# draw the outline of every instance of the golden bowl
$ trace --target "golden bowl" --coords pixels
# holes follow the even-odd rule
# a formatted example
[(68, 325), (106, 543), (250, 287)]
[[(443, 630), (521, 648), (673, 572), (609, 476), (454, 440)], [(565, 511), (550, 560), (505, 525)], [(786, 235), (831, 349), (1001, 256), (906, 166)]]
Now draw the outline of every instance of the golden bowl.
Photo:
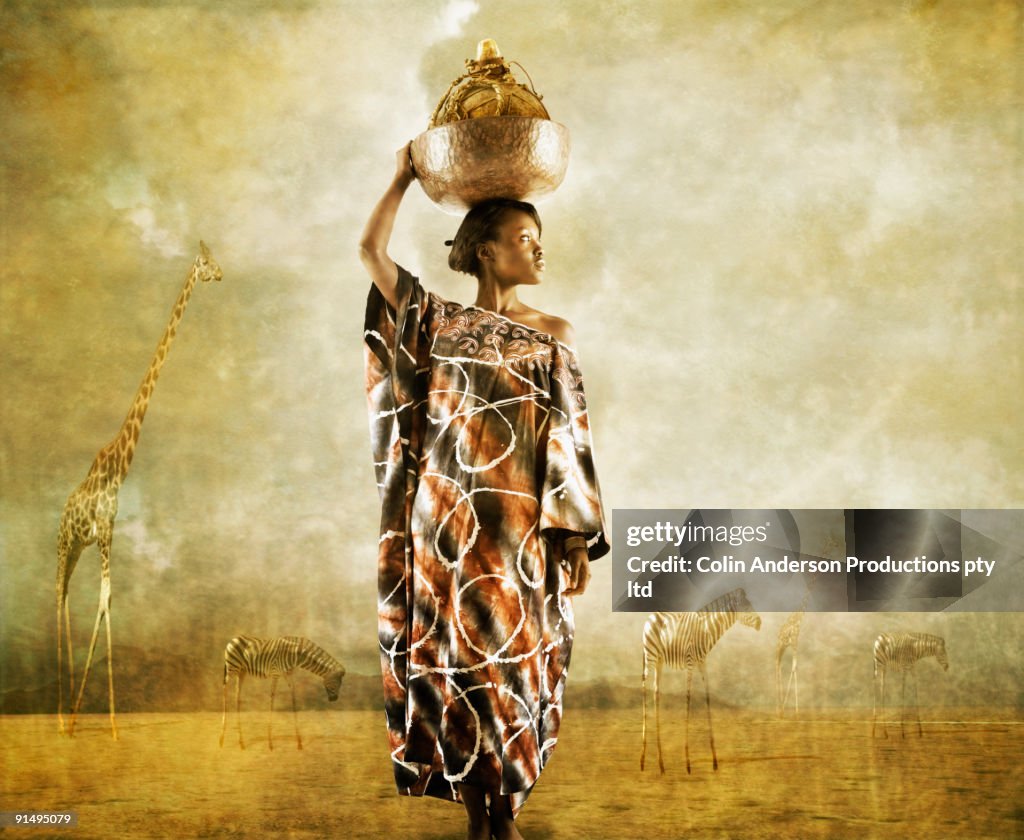
[(460, 215), (485, 199), (500, 197), (531, 201), (547, 196), (561, 184), (567, 170), (570, 148), (569, 133), (566, 127), (552, 120), (518, 116), (492, 116), (460, 120), (429, 129), (414, 139), (411, 148), (412, 161), (418, 179), (426, 195), (446, 212)]

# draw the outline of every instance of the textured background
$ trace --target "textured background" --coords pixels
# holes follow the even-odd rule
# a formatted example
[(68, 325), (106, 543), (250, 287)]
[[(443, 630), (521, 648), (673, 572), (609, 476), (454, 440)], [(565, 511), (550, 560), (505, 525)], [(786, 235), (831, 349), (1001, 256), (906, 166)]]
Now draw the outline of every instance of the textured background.
[[(574, 148), (565, 184), (541, 208), (549, 267), (544, 285), (522, 298), (576, 324), (607, 507), (1024, 507), (1024, 450), (1021, 445), (1021, 4), (1014, 2), (562, 2), (204, 2), (4, 4), (0, 19), (3, 126), (0, 415), (0, 689), (33, 689), (54, 678), (56, 541), (61, 506), (123, 419), (202, 236), (225, 271), (222, 284), (198, 288), (156, 391), (121, 502), (113, 549), (114, 643), (199, 659), (214, 691), (224, 642), (235, 633), (310, 635), (368, 679), (376, 673), (375, 598), (376, 505), (362, 390), (361, 321), (367, 283), (355, 252), (363, 221), (391, 175), (394, 150), (424, 129), (433, 106), (484, 36), (526, 66), (554, 118), (570, 127)], [(936, 631), (950, 638), (951, 673), (933, 677), (939, 701), (1022, 705), (1018, 615), (816, 615), (807, 622), (808, 703), (869, 703), (870, 639), (887, 627)], [(574, 680), (638, 684), (641, 616), (611, 614), (611, 564), (600, 561), (591, 593), (579, 601)], [(391, 253), (446, 298), (471, 299), (471, 281), (447, 271), (443, 243), (458, 225), (412, 188), (399, 217)], [(738, 702), (772, 703), (771, 660), (779, 614), (757, 636), (740, 627), (717, 654), (715, 687)], [(97, 552), (89, 548), (71, 584), (76, 653), (83, 654), (98, 592)], [(153, 709), (200, 687), (164, 683), (146, 702)]]

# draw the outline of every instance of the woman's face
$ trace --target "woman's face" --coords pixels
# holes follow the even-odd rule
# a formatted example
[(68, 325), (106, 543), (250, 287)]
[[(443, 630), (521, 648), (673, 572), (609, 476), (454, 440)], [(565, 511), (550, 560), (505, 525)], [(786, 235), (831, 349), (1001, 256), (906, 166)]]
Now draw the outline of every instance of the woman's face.
[(483, 244), (482, 261), (497, 279), (507, 285), (538, 284), (545, 266), (538, 228), (532, 217), (524, 212), (516, 210), (507, 213), (498, 227), (495, 239)]

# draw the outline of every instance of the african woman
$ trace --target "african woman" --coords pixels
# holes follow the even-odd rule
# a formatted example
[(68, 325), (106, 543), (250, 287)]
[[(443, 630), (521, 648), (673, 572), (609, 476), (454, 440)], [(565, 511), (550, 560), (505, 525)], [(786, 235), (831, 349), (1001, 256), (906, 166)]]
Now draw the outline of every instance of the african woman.
[(514, 819), (551, 754), (557, 740), (574, 627), (570, 597), (584, 592), (590, 577), (589, 562), (608, 551), (581, 376), (569, 323), (520, 302), (517, 287), (540, 284), (545, 267), (540, 218), (530, 204), (502, 199), (485, 202), (469, 211), (451, 244), (449, 267), (477, 278), (476, 302), (466, 307), (428, 292), (388, 255), (388, 245), (402, 198), (415, 177), (407, 146), (398, 151), (395, 177), (372, 212), (361, 240), (361, 258), (372, 280), (364, 328), (372, 446), (382, 506), (379, 551), (379, 636), (391, 757), (399, 793), (462, 801), (467, 813), (469, 838), (520, 838)]

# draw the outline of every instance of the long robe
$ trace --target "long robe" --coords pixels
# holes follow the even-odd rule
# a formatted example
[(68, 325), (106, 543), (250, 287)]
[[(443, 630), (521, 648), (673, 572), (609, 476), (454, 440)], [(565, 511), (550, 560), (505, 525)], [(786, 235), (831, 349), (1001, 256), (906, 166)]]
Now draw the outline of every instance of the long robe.
[(458, 800), (458, 782), (508, 793), (517, 812), (553, 751), (557, 738), (574, 628), (572, 602), (560, 593), (569, 580), (561, 557), (562, 538), (569, 532), (585, 536), (591, 560), (609, 551), (593, 460), (583, 384), (575, 351), (549, 335), (477, 307), (459, 305), (424, 291), (415, 277), (399, 267), (396, 310), (371, 286), (366, 313), (365, 354), (372, 446), (382, 507), (379, 549), (379, 636), (388, 732), (398, 792)]

